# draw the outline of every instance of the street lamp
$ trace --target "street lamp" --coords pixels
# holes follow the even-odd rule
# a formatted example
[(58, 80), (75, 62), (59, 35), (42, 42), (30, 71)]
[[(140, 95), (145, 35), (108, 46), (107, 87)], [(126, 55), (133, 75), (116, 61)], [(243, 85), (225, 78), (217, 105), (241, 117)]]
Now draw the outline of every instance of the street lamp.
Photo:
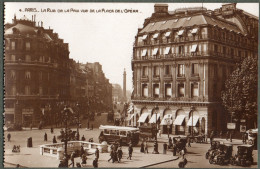
[(157, 118), (158, 108), (159, 110), (157, 103), (154, 109), (156, 117), (156, 123), (155, 121), (156, 126), (155, 131), (155, 138), (154, 149), (153, 154), (159, 154), (158, 150), (157, 135), (157, 130), (158, 132), (157, 125), (158, 127), (157, 122)]
[(80, 114), (79, 113), (79, 105), (80, 107), (79, 103), (76, 104), (77, 110), (77, 140), (79, 140), (79, 118)]
[(194, 106), (190, 106), (192, 107), (189, 109), (191, 109), (192, 117), (192, 129), (191, 134), (193, 138), (193, 113), (195, 109)]
[(127, 107), (127, 103), (124, 103), (124, 115), (125, 127), (126, 125), (126, 117)]
[[(67, 137), (67, 129), (68, 131), (67, 127), (68, 129), (67, 122), (69, 118), (70, 112), (70, 111), (66, 105), (65, 107), (62, 113), (63, 113), (63, 119), (65, 123), (65, 143), (64, 141), (65, 147), (65, 158), (67, 159), (67, 140), (68, 142)], [(68, 163), (68, 162), (66, 159), (66, 163)]]

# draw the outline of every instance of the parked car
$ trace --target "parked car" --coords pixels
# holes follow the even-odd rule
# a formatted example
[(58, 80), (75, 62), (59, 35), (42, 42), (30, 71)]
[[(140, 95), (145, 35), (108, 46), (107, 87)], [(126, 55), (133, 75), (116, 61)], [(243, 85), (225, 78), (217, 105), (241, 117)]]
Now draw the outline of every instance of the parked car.
[(235, 156), (233, 156), (230, 163), (232, 164), (230, 165), (236, 165), (246, 167), (248, 167), (253, 164), (253, 156), (252, 152), (253, 150), (253, 146), (252, 146), (245, 145), (241, 146), (236, 147), (238, 148), (237, 153)]
[(229, 164), (232, 157), (233, 146), (230, 144), (220, 144), (218, 148), (218, 150), (213, 153), (212, 154), (209, 158), (209, 163), (211, 164), (215, 164), (222, 165)]
[(220, 141), (212, 141), (212, 144), (210, 148), (206, 154), (205, 153), (205, 158), (208, 159), (209, 157), (209, 155), (210, 157), (215, 150), (216, 152), (220, 144)]

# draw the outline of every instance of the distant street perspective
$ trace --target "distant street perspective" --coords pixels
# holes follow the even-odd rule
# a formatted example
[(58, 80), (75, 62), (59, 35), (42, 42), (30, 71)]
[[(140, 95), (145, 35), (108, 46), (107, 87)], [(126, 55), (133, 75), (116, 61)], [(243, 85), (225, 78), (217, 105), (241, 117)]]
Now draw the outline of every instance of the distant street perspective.
[[(65, 18), (60, 11), (47, 20), (44, 13), (24, 13), (18, 3), (7, 3), (5, 11), (9, 15), (5, 24), (5, 63), (4, 152), (4, 167), (17, 168), (157, 168), (258, 168), (258, 149), (257, 145), (258, 131), (258, 106), (257, 102), (258, 80), (258, 31), (259, 17), (251, 14), (252, 10), (244, 8), (253, 4), (228, 3), (218, 4), (218, 7), (208, 4), (199, 3), (195, 6), (187, 4), (177, 8), (174, 3), (152, 4), (129, 4), (134, 10), (122, 10), (133, 14), (117, 14), (111, 19), (103, 19), (109, 13), (91, 15), (85, 11), (85, 15), (77, 14), (83, 24), (76, 22), (77, 18), (69, 12)], [(74, 58), (82, 48), (82, 58), (97, 59), (93, 62), (82, 62)], [(78, 8), (87, 4), (60, 4), (52, 3), (53, 7), (71, 5)], [(62, 24), (65, 19), (68, 27), (73, 23), (76, 30), (67, 28)], [(128, 44), (129, 54), (124, 54), (123, 44)], [(91, 43), (82, 44), (77, 34)], [(104, 61), (98, 59), (96, 46)], [(113, 38), (108, 38), (110, 32), (116, 32)], [(131, 18), (126, 25), (125, 20), (122, 16)], [(124, 37), (118, 34), (122, 31), (127, 31)], [(127, 86), (129, 77), (133, 86)], [(42, 17), (46, 23), (35, 18)], [(90, 46), (94, 49), (85, 53)], [(15, 12), (20, 7), (20, 14)], [(94, 20), (98, 20), (98, 27)], [(119, 51), (113, 49), (115, 45)], [(120, 3), (118, 8), (125, 3)], [(125, 59), (130, 59), (124, 64)], [(40, 3), (35, 4), (38, 8)]]

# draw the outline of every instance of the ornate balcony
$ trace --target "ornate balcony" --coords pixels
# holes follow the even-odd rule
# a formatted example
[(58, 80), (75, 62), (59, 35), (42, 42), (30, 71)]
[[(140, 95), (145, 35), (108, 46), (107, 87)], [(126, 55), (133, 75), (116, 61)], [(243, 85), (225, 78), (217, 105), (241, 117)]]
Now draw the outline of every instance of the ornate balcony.
[(160, 76), (158, 75), (154, 75), (153, 77), (153, 81), (160, 81)]
[(199, 81), (200, 79), (199, 74), (195, 73), (197, 74), (191, 74), (190, 80), (193, 81)]

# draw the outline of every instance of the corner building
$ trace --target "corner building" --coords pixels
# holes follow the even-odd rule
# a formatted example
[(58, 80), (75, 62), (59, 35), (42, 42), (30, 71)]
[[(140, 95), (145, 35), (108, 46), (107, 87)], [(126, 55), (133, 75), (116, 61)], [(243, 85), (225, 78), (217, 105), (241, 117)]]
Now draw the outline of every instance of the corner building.
[(222, 8), (210, 11), (205, 8), (183, 8), (172, 11), (168, 11), (168, 5), (162, 4), (155, 4), (154, 8), (154, 12), (151, 17), (145, 19), (143, 28), (138, 29), (133, 50), (132, 66), (134, 90), (132, 94), (132, 101), (134, 104), (134, 115), (130, 116), (134, 126), (151, 125), (156, 122), (156, 112), (157, 114), (157, 123), (160, 127), (163, 133), (168, 133), (166, 118), (170, 118), (172, 122), (169, 130), (171, 134), (182, 135), (191, 134), (193, 129), (194, 135), (202, 133), (208, 133), (212, 130), (218, 131), (222, 130), (226, 130), (227, 123), (230, 115), (226, 112), (221, 104), (221, 92), (224, 88), (225, 81), (230, 73), (235, 69), (236, 64), (245, 57), (250, 56), (257, 55), (258, 41), (258, 17), (252, 15), (242, 10), (236, 8), (236, 3), (230, 4), (223, 4)]

